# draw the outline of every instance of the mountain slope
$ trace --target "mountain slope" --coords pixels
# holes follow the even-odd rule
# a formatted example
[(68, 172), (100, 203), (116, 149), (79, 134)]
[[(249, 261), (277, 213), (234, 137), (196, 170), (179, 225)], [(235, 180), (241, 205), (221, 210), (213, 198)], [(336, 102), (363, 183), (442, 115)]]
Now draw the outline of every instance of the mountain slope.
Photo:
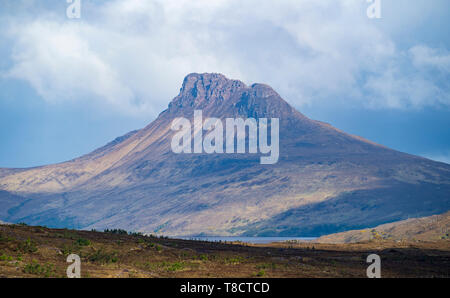
[[(98, 228), (112, 227), (177, 235), (199, 234), (294, 235), (319, 235), (385, 223), (407, 218), (441, 213), (450, 209), (450, 165), (398, 152), (340, 131), (327, 124), (309, 119), (294, 109), (267, 85), (255, 84), (248, 86), (238, 80), (230, 80), (219, 74), (190, 74), (185, 78), (179, 94), (157, 118), (145, 128), (132, 132), (89, 154), (65, 163), (29, 169), (0, 170), (0, 189), (23, 198), (21, 204), (13, 204), (0, 193), (0, 203), (7, 211), (0, 219), (12, 222), (23, 221), (28, 223), (79, 228)], [(271, 165), (260, 165), (258, 154), (174, 154), (169, 147), (173, 133), (170, 128), (173, 119), (180, 116), (192, 119), (194, 110), (203, 110), (203, 117), (216, 117), (222, 119), (230, 117), (280, 118), (280, 155), (278, 163)]]
[(316, 242), (323, 243), (352, 243), (373, 240), (386, 240), (405, 241), (417, 240), (424, 241), (449, 240), (450, 220), (450, 212), (446, 212), (445, 214), (429, 216), (430, 217), (414, 218), (392, 223), (381, 225), (370, 229), (349, 231), (325, 236), (320, 237)]

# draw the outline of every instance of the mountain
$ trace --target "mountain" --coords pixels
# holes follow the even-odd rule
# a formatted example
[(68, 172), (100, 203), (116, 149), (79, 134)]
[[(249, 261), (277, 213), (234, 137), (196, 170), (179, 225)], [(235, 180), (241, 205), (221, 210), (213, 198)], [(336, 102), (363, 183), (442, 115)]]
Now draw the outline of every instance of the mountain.
[(348, 231), (320, 237), (316, 242), (323, 243), (352, 243), (375, 240), (402, 241), (424, 241), (449, 240), (450, 220), (450, 212), (439, 215), (435, 215), (427, 217), (418, 218), (414, 218), (378, 226), (374, 228), (359, 230)]
[[(64, 163), (27, 169), (0, 169), (0, 219), (10, 222), (25, 222), (29, 224), (89, 229), (115, 228), (170, 235), (279, 235), (314, 236), (378, 225), (408, 218), (442, 213), (450, 209), (450, 165), (395, 151), (362, 138), (344, 133), (328, 124), (310, 119), (294, 109), (269, 86), (262, 84), (245, 85), (242, 81), (228, 79), (220, 74), (190, 74), (184, 80), (180, 92), (157, 118), (145, 128), (131, 132), (88, 154)], [(195, 110), (203, 110), (203, 117), (232, 118), (279, 118), (279, 162), (269, 165), (260, 164), (260, 154), (174, 154), (171, 149), (171, 140), (174, 133), (170, 128), (173, 120), (178, 117), (192, 118)]]

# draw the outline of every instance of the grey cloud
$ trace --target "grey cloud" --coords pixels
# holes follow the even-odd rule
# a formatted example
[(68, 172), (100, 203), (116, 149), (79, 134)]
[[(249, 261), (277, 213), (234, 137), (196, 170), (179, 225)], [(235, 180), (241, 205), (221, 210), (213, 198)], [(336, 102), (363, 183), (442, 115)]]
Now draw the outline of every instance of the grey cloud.
[[(127, 113), (155, 114), (163, 108), (171, 97), (175, 96), (184, 75), (191, 72), (220, 72), (230, 77), (244, 80), (248, 83), (261, 82), (270, 84), (290, 102), (298, 106), (332, 100), (378, 108), (405, 108), (441, 104), (450, 105), (449, 87), (440, 76), (434, 76), (422, 66), (426, 65), (448, 70), (448, 54), (426, 46), (415, 46), (410, 49), (400, 49), (387, 28), (365, 16), (366, 1), (235, 1), (190, 1), (168, 0), (160, 1), (116, 0), (98, 4), (86, 3), (81, 22), (72, 21), (52, 14), (34, 17), (25, 22), (15, 22), (13, 18), (9, 24), (10, 31), (14, 29), (12, 67), (2, 72), (12, 77), (27, 81), (48, 101), (93, 98)], [(423, 88), (417, 93), (417, 87)]]

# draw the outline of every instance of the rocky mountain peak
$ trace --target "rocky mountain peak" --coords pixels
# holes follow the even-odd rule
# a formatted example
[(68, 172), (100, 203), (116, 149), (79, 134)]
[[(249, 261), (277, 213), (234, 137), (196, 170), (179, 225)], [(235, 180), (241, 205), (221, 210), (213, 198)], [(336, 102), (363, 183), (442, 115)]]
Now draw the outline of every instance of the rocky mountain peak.
[[(242, 82), (238, 80), (232, 80), (225, 77), (224, 75), (216, 73), (205, 73), (201, 74), (193, 73), (186, 76), (183, 83), (180, 93), (181, 96), (188, 97), (194, 99), (204, 98), (205, 99), (216, 99), (213, 97), (219, 97), (219, 99), (227, 99), (224, 97), (228, 92), (228, 94), (239, 89), (247, 88), (247, 86)], [(221, 95), (224, 98), (220, 98)]]
[(288, 103), (281, 99), (280, 95), (267, 85), (258, 83), (248, 86), (241, 81), (229, 79), (222, 74), (214, 73), (191, 73), (185, 77), (179, 94), (169, 105), (168, 113), (173, 116), (182, 114), (189, 117), (194, 109), (201, 109), (205, 113), (216, 116), (231, 115), (238, 115), (250, 117), (275, 116), (279, 116), (293, 113), (293, 110)]

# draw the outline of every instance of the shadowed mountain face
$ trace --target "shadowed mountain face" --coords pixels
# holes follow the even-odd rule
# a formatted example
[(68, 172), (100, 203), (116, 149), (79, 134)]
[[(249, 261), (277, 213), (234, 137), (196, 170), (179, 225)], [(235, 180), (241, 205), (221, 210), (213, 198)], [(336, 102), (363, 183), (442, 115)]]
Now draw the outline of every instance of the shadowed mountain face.
[[(342, 132), (327, 124), (309, 119), (294, 109), (267, 85), (257, 84), (250, 86), (219, 74), (190, 74), (185, 78), (180, 92), (156, 120), (143, 129), (129, 133), (87, 155), (64, 163), (29, 169), (0, 169), (0, 220), (61, 227), (86, 228), (117, 228), (170, 235), (277, 235), (314, 236), (386, 223), (411, 217), (425, 216), (444, 212), (450, 209), (450, 165), (398, 152)], [(171, 151), (171, 123), (177, 116), (192, 119), (195, 110), (203, 110), (203, 117), (232, 118), (280, 118), (280, 156), (277, 164), (261, 166), (259, 154), (176, 154)]]

